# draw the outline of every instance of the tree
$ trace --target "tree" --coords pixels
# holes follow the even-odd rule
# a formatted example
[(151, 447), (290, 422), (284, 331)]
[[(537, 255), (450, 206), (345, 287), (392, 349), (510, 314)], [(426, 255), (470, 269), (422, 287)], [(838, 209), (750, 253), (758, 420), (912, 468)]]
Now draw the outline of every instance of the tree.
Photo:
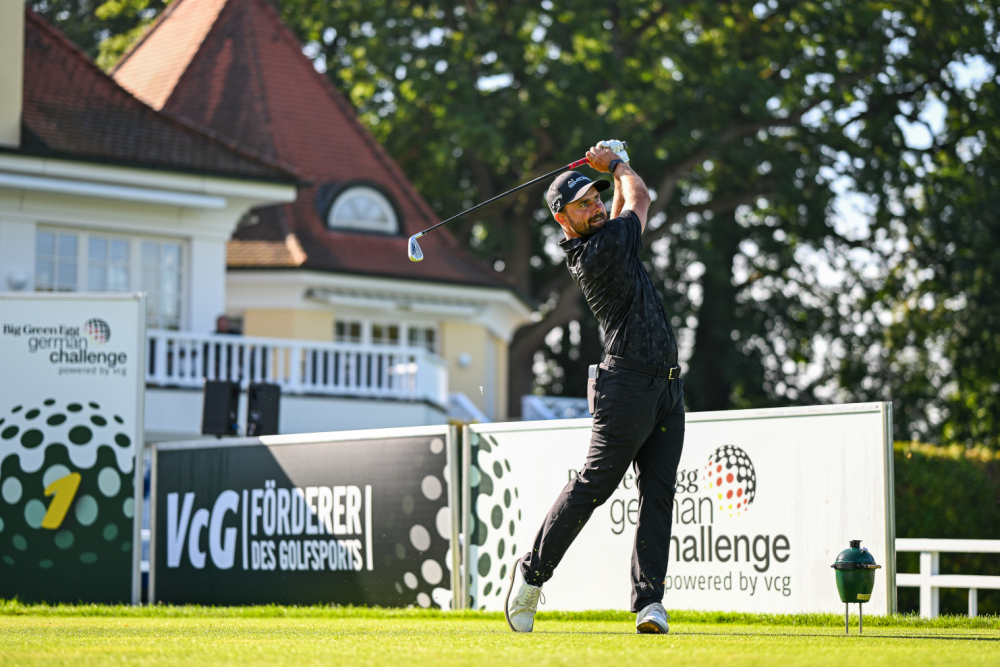
[(91, 0), (26, 0), (26, 4), (62, 30), (70, 40), (79, 46), (104, 69), (110, 69), (125, 51), (142, 36), (145, 30), (171, 0), (109, 0), (102, 2)]
[(859, 332), (843, 364), (843, 375), (861, 387), (858, 397), (869, 400), (895, 396), (902, 436), (1000, 448), (1000, 215), (996, 209), (1000, 167), (1000, 133), (998, 129), (1000, 94), (995, 68), (981, 68), (985, 79), (981, 87), (963, 86), (954, 68), (942, 81), (941, 101), (948, 106), (938, 130), (924, 132), (926, 139), (908, 155), (898, 175), (897, 195), (882, 214), (886, 232), (881, 254), (886, 272), (870, 277), (857, 276), (857, 283), (868, 282), (865, 308), (876, 315), (879, 326)]
[[(814, 401), (862, 394), (851, 383), (835, 383), (848, 369), (834, 353), (861, 327), (879, 333), (872, 314), (845, 305), (852, 253), (872, 251), (892, 221), (877, 213), (863, 234), (840, 231), (831, 210), (838, 191), (849, 188), (869, 196), (879, 211), (906, 187), (906, 157), (912, 155), (901, 126), (946, 92), (949, 65), (973, 55), (996, 62), (994, 4), (871, 2), (562, 2), (343, 2), (317, 8), (299, 0), (285, 0), (285, 15), (423, 192), (444, 215), (580, 155), (595, 140), (614, 136), (629, 140), (634, 164), (657, 194), (646, 239), (649, 260), (689, 355), (687, 381), (689, 407), (705, 410)], [(528, 369), (553, 328), (587, 320), (586, 308), (562, 266), (539, 188), (469, 219), (455, 230), (540, 303), (540, 321), (518, 333), (511, 352), (513, 399), (530, 388)], [(823, 280), (823, 267), (840, 268), (842, 282)]]
[[(342, 90), (437, 211), (445, 216), (580, 156), (594, 141), (613, 137), (629, 140), (633, 165), (656, 193), (644, 253), (683, 345), (688, 408), (703, 410), (877, 397), (931, 397), (935, 388), (910, 388), (911, 359), (889, 353), (902, 330), (889, 329), (878, 303), (903, 294), (887, 273), (894, 259), (886, 244), (913, 238), (910, 227), (937, 213), (928, 208), (897, 216), (909, 188), (930, 183), (939, 173), (921, 164), (943, 146), (923, 150), (907, 144), (906, 129), (937, 103), (949, 105), (948, 142), (967, 136), (982, 114), (966, 100), (955, 106), (953, 67), (971, 57), (996, 68), (996, 2), (848, 1), (568, 0), (564, 2), (344, 0), (327, 3), (280, 0), (282, 15), (306, 44), (306, 51)], [(556, 230), (542, 202), (544, 186), (523, 192), (454, 225), (453, 231), (538, 303), (537, 321), (519, 331), (511, 347), (511, 406), (535, 384), (582, 395), (585, 366), (599, 357), (599, 331), (560, 260)], [(865, 225), (853, 230), (834, 214), (838, 193), (860, 192), (872, 206)], [(911, 404), (897, 406), (898, 428), (907, 433), (915, 418)], [(940, 167), (954, 178), (954, 188), (963, 188), (970, 172)]]

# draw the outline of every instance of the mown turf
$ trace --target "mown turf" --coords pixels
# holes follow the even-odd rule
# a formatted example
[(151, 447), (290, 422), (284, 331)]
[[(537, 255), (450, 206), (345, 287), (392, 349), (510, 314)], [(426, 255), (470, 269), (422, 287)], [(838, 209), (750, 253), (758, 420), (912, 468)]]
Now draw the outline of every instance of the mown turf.
[(936, 619), (932, 621), (903, 617), (866, 619), (866, 636), (843, 637), (842, 619), (832, 615), (777, 616), (674, 612), (669, 636), (635, 636), (633, 616), (615, 612), (551, 613), (540, 615), (532, 635), (513, 635), (498, 614), (320, 607), (246, 607), (226, 608), (182, 607), (32, 606), (0, 601), (0, 665), (112, 664), (163, 665), (181, 664), (286, 665), (409, 665), (441, 667), (448, 665), (585, 665), (656, 664), (712, 666), (727, 664), (775, 666), (863, 663), (866, 667), (932, 665), (1000, 665), (1000, 621), (996, 617)]

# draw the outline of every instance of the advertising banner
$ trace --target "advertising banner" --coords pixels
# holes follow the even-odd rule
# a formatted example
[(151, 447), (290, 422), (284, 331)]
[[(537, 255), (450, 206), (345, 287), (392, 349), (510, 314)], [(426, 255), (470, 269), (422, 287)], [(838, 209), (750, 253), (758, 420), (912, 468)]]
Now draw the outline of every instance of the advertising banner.
[(138, 603), (139, 591), (140, 526), (142, 489), (135, 486), (135, 460), (142, 447), (143, 423), (145, 312), (142, 295), (76, 294), (0, 294), (0, 549), (0, 598), (50, 602)]
[[(865, 404), (687, 414), (684, 450), (676, 476), (670, 557), (664, 606), (679, 609), (784, 613), (841, 611), (832, 564), (851, 539), (860, 539), (881, 566), (866, 612), (881, 615), (895, 610), (894, 510), (893, 505), (891, 403)], [(471, 537), (468, 556), (471, 582), (466, 597), (476, 609), (501, 610), (513, 561), (527, 552), (542, 521), (558, 494), (584, 463), (590, 440), (591, 419), (473, 425), (466, 428), (470, 515), (463, 518)], [(544, 588), (548, 610), (629, 609), (630, 600), (630, 561), (638, 509), (634, 470), (629, 470), (608, 502), (596, 510)]]
[(452, 608), (452, 542), (458, 531), (457, 503), (450, 497), (457, 492), (457, 469), (450, 465), (458, 442), (455, 427), (436, 426), (156, 444), (153, 465), (153, 526), (151, 598), (157, 602), (223, 605), (250, 604), (316, 604), (321, 603)]

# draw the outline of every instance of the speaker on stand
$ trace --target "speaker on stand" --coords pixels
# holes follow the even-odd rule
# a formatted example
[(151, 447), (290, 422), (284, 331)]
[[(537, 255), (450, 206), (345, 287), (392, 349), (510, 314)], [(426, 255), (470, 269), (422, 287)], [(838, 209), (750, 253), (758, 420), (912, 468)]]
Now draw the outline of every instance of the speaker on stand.
[(248, 388), (247, 429), (246, 436), (279, 435), (279, 418), (281, 390), (279, 385), (266, 383), (251, 383)]
[(240, 389), (240, 383), (232, 381), (221, 381), (209, 380), (204, 382), (203, 395), (203, 409), (201, 433), (206, 435), (227, 436), (235, 436), (239, 435), (238, 412)]

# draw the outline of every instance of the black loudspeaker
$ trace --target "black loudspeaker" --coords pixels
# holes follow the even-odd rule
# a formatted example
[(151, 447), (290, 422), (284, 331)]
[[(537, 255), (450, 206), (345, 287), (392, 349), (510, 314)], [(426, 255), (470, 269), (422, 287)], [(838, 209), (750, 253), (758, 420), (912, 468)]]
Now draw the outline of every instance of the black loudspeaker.
[(264, 383), (251, 383), (248, 389), (247, 436), (277, 435), (279, 431), (279, 416), (281, 391), (279, 385)]
[(238, 436), (238, 408), (240, 392), (240, 386), (239, 382), (223, 381), (205, 381), (203, 392), (203, 399), (202, 434), (208, 434), (222, 436)]

